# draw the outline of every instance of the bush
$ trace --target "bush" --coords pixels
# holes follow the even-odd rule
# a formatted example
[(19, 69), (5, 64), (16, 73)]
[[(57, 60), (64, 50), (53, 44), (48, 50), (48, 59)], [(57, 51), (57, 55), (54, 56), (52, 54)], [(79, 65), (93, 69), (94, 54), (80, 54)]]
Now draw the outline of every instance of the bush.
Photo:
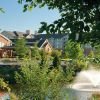
[(62, 54), (63, 53), (59, 50), (53, 50), (51, 55), (53, 58), (56, 54), (57, 55), (60, 57)]
[(69, 76), (69, 79), (71, 82), (76, 75), (78, 71), (79, 72), (84, 69), (88, 69), (86, 68), (88, 67), (86, 61), (85, 60), (81, 60), (75, 59), (77, 60), (72, 60), (68, 62), (67, 62), (66, 66), (63, 67), (63, 69), (66, 75)]
[(34, 44), (33, 49), (32, 47), (30, 53), (31, 51), (31, 57), (36, 59), (40, 59), (40, 51), (38, 47), (37, 48), (37, 44), (38, 43)]
[(19, 100), (17, 96), (13, 93), (8, 94), (10, 95), (10, 100)]
[(100, 100), (100, 93), (96, 93), (92, 95), (90, 99), (89, 97), (89, 100)]
[(61, 100), (60, 92), (62, 88), (65, 84), (67, 79), (63, 74), (62, 70), (56, 69), (54, 69), (49, 72), (48, 71), (47, 65), (42, 68), (40, 68), (39, 63), (38, 65), (37, 61), (31, 62), (33, 61), (28, 62), (30, 61), (25, 61), (21, 68), (20, 67), (20, 72), (16, 72), (15, 78), (16, 78), (17, 85), (19, 86), (17, 92), (17, 93), (19, 96), (20, 100), (36, 100), (34, 99), (39, 100), (43, 100), (47, 97), (51, 99), (49, 100)]
[(95, 57), (93, 60), (94, 63), (100, 64), (100, 57)]
[(69, 40), (66, 44), (64, 53), (67, 58), (72, 59), (79, 59), (83, 58), (84, 54), (83, 53), (83, 49), (81, 47), (80, 43), (70, 41)]
[(92, 51), (91, 50), (88, 56), (90, 58), (94, 58), (94, 52)]
[(4, 91), (10, 92), (10, 88), (9, 88), (7, 83), (3, 81), (5, 80), (1, 78), (0, 79), (0, 89)]

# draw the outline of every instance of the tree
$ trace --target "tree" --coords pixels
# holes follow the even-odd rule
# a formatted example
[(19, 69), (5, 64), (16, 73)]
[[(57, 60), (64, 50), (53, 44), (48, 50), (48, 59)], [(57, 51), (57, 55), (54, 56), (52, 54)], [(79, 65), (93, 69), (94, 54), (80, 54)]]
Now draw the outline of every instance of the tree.
[(61, 54), (61, 52), (56, 50), (55, 49), (52, 53), (53, 59), (53, 67), (55, 68), (59, 68), (59, 67), (61, 64), (60, 58)]
[(21, 58), (25, 57), (28, 53), (28, 47), (26, 45), (25, 39), (18, 39), (15, 44), (15, 50), (18, 57), (19, 55), (19, 58)]
[(0, 13), (5, 13), (4, 9), (3, 11), (3, 8), (0, 7)]
[(53, 64), (54, 68), (57, 68), (61, 65), (59, 56), (55, 55), (53, 60)]
[(38, 46), (37, 48), (37, 44), (36, 42), (31, 50), (31, 57), (36, 58), (34, 59), (39, 59), (40, 57), (40, 52)]
[[(69, 34), (71, 39), (74, 40), (75, 40), (76, 35), (78, 32), (79, 36), (79, 40), (78, 41), (84, 42), (84, 38), (86, 40), (84, 37), (84, 35), (89, 34), (89, 32), (94, 31), (90, 34), (92, 34), (96, 32), (98, 35), (99, 33), (97, 32), (100, 32), (100, 0), (18, 0), (18, 2), (22, 4), (24, 2), (25, 6), (24, 4), (24, 10), (23, 10), (24, 12), (28, 10), (31, 10), (32, 8), (37, 6), (42, 7), (46, 5), (47, 5), (49, 9), (53, 9), (57, 8), (61, 16), (61, 18), (57, 20), (56, 20), (51, 24), (49, 25), (45, 22), (41, 22), (42, 25), (39, 31), (40, 32), (46, 31), (46, 33), (65, 33), (69, 32), (72, 34)], [(91, 39), (94, 39), (93, 35), (90, 36), (88, 41), (91, 41)], [(100, 42), (100, 34), (98, 39), (97, 35), (95, 36)]]
[(47, 65), (48, 59), (46, 52), (43, 50), (41, 50), (40, 54), (41, 52), (41, 60), (40, 64), (42, 67)]

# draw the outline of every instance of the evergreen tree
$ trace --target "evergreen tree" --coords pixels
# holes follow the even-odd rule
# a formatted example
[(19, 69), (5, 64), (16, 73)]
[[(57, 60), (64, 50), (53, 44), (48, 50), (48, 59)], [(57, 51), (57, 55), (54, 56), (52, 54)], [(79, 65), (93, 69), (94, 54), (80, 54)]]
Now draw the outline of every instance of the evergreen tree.
[(31, 57), (36, 59), (40, 59), (40, 51), (38, 47), (37, 48), (37, 44), (36, 42), (31, 50)]
[(58, 68), (61, 64), (60, 58), (61, 54), (61, 52), (57, 50), (54, 50), (52, 54), (53, 58), (53, 66), (54, 68)]
[(45, 51), (43, 50), (41, 50), (41, 60), (40, 64), (43, 68), (44, 65), (45, 67), (48, 61), (47, 55)]
[(60, 61), (60, 57), (56, 55), (55, 55), (53, 60), (53, 64), (54, 68), (58, 68), (61, 64)]
[(27, 45), (26, 47), (26, 43), (25, 39), (18, 39), (15, 44), (15, 48), (16, 54), (19, 58), (21, 58), (25, 57), (28, 53), (28, 50), (29, 52)]

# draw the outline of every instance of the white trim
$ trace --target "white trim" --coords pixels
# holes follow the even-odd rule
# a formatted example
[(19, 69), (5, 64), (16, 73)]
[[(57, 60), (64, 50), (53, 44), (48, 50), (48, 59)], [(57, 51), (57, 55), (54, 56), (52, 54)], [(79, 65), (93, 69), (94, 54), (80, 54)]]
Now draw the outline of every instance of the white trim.
[(0, 34), (2, 37), (11, 42), (13, 42), (11, 40), (4, 36), (5, 35)]
[(47, 38), (41, 46), (40, 48), (42, 48), (43, 45), (47, 42), (48, 42), (51, 47), (52, 47)]
[(40, 47), (41, 49), (42, 47), (47, 41), (47, 38)]

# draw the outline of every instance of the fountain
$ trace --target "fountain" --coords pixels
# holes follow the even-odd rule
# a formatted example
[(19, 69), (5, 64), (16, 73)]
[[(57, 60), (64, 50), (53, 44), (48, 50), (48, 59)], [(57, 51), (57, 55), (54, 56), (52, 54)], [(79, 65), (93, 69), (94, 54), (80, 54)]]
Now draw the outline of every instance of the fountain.
[(70, 84), (71, 93), (70, 97), (72, 97), (68, 100), (90, 100), (89, 97), (90, 99), (93, 94), (100, 94), (100, 71), (96, 70), (92, 70), (94, 69), (91, 70), (83, 71), (78, 74), (76, 78), (74, 83), (71, 85)]

